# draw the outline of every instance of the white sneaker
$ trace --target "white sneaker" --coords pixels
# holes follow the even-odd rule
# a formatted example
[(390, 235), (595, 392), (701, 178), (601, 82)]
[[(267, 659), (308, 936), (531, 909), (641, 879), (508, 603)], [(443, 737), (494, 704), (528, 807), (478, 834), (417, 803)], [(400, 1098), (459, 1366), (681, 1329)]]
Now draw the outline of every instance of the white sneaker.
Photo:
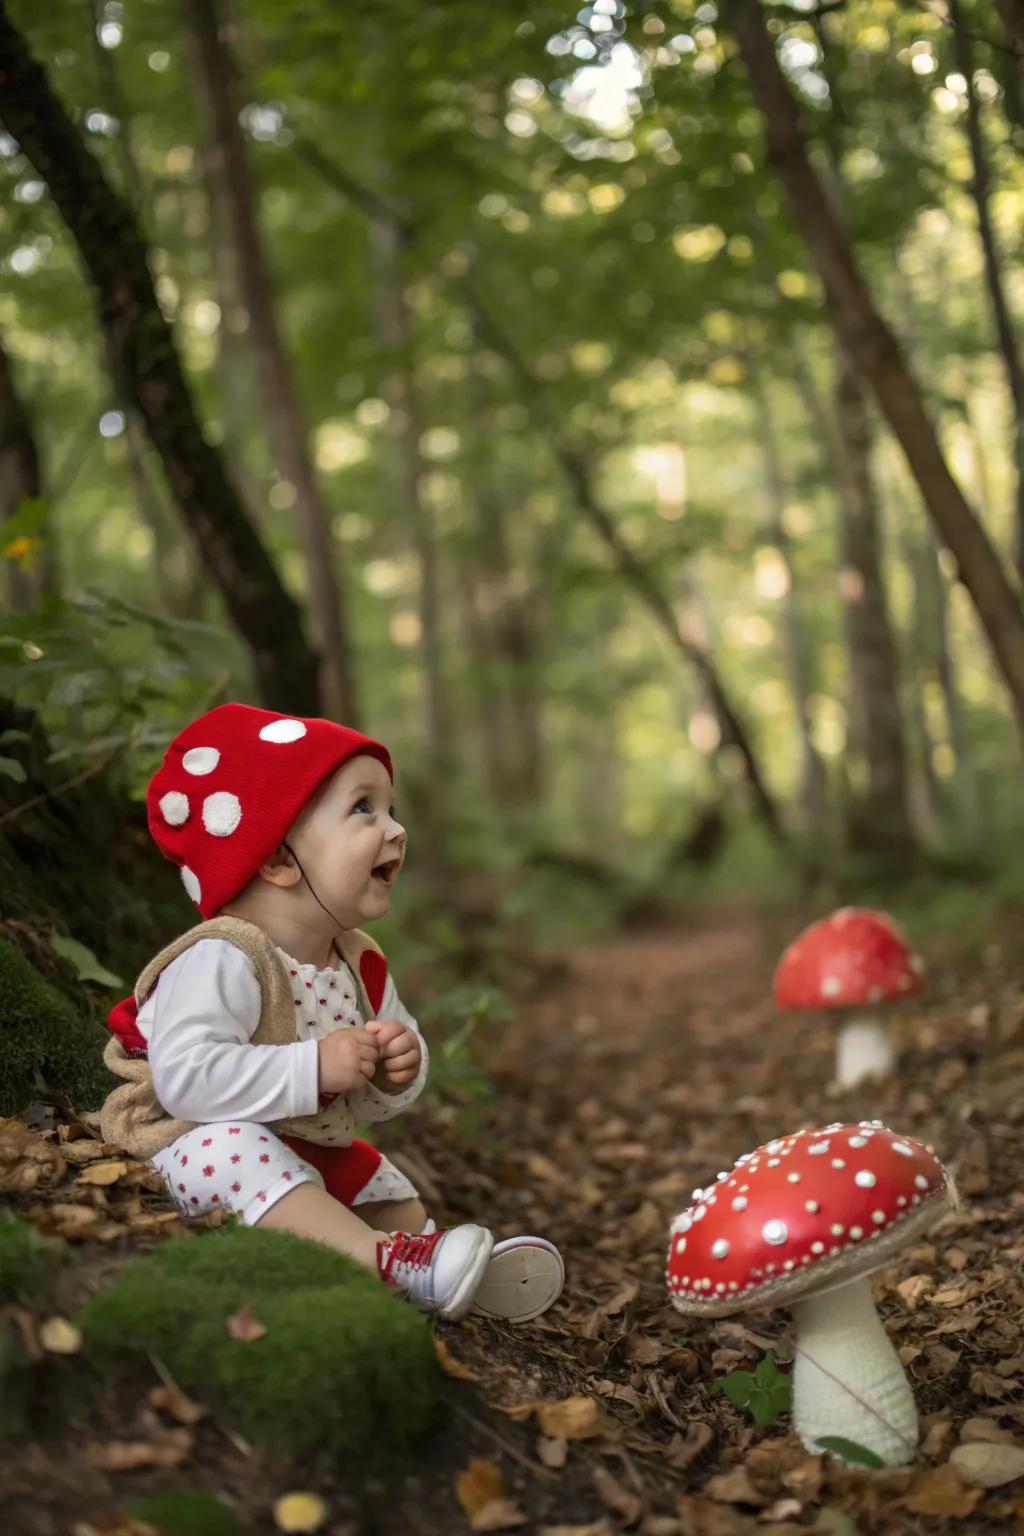
[(473, 1310), (487, 1316), (516, 1323), (532, 1320), (548, 1309), (560, 1295), (564, 1284), (564, 1264), (556, 1247), (545, 1239), (523, 1235), (494, 1244), (486, 1271), (473, 1299)]
[(488, 1264), (493, 1246), (493, 1234), (476, 1224), (464, 1224), (454, 1228), (418, 1234), (396, 1232), (377, 1244), (377, 1271), (386, 1283), (405, 1294), (421, 1310), (451, 1319), (460, 1318), (468, 1311)]

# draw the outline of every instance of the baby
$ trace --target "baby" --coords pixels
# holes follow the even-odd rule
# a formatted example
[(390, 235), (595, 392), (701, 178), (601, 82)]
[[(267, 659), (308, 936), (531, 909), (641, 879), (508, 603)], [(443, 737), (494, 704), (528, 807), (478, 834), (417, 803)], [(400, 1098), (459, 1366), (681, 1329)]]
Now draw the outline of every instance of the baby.
[(384, 916), (406, 852), (406, 831), (395, 817), (393, 765), (383, 744), (324, 718), (297, 718), (229, 702), (199, 717), (172, 742), (147, 791), (148, 824), (162, 853), (178, 865), (185, 888), (205, 919), (161, 951), (143, 970), (132, 996), (112, 1009), (105, 1061), (124, 1082), (110, 1093), (101, 1113), (103, 1137), (152, 1162), (184, 1216), (225, 1208), (246, 1224), (281, 1228), (332, 1246), (369, 1268), (425, 1311), (456, 1319), (471, 1309), (515, 1322), (537, 1317), (560, 1295), (564, 1271), (558, 1251), (542, 1238), (520, 1237), (497, 1243), (485, 1227), (470, 1223), (438, 1231), (405, 1173), (353, 1133), (356, 1123), (388, 1120), (417, 1099), (427, 1078), (427, 1044), (398, 995), (383, 952), (359, 925)]

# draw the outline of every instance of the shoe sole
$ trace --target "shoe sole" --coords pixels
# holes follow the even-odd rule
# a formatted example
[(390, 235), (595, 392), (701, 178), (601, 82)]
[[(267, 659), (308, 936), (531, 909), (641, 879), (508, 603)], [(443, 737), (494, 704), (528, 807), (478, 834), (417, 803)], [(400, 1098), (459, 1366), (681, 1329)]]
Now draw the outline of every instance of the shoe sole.
[(564, 1281), (564, 1265), (556, 1248), (542, 1239), (512, 1239), (494, 1246), (484, 1277), (473, 1300), (473, 1310), (491, 1318), (518, 1323), (532, 1320), (548, 1309), (561, 1293)]
[(464, 1273), (454, 1294), (443, 1306), (437, 1308), (437, 1315), (446, 1320), (458, 1320), (468, 1312), (489, 1265), (493, 1250), (493, 1239), (491, 1243), (482, 1245), (473, 1266)]

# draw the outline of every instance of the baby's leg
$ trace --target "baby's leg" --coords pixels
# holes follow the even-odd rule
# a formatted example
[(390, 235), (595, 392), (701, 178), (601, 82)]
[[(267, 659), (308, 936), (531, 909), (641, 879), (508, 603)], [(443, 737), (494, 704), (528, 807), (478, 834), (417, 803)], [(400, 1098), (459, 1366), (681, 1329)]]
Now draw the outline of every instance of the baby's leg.
[(374, 1271), (377, 1267), (377, 1245), (388, 1233), (376, 1230), (326, 1193), (320, 1173), (283, 1143), (268, 1127), (250, 1121), (210, 1123), (186, 1133), (152, 1159), (152, 1166), (162, 1174), (183, 1216), (202, 1215), (216, 1209), (229, 1210), (247, 1226), (264, 1225), (291, 1231), (334, 1247)]
[(410, 1233), (421, 1233), (428, 1219), (425, 1209), (417, 1197), (409, 1199), (360, 1203), (353, 1209), (356, 1215), (376, 1229), (388, 1232), (402, 1231)]

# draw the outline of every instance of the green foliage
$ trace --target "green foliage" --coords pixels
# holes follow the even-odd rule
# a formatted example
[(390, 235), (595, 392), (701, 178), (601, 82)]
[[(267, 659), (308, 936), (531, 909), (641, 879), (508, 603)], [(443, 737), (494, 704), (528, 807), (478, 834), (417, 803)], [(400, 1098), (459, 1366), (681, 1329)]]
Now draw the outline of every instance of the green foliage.
[(818, 1438), (816, 1443), (824, 1449), (833, 1453), (846, 1462), (874, 1469), (884, 1469), (885, 1463), (874, 1451), (842, 1436), (825, 1436)]
[(79, 980), (96, 982), (108, 988), (122, 988), (125, 984), (122, 978), (114, 974), (103, 965), (88, 946), (68, 936), (56, 934), (50, 938), (51, 947), (75, 968)]
[(761, 1359), (753, 1372), (737, 1371), (715, 1380), (714, 1387), (725, 1395), (734, 1406), (748, 1409), (758, 1425), (765, 1427), (775, 1424), (782, 1415), (790, 1411), (792, 1391), (789, 1373), (780, 1372), (776, 1363), (776, 1352), (773, 1348)]
[(106, 1037), (103, 1028), (73, 1005), (62, 993), (41, 978), (29, 961), (7, 940), (0, 938), (0, 1114), (12, 1114), (23, 1108), (37, 1090), (33, 1072), (37, 1067), (48, 1084), (63, 1090), (77, 1109), (96, 1109), (115, 1082), (101, 1062)]
[(66, 1257), (65, 1245), (46, 1241), (32, 1225), (9, 1214), (0, 1213), (0, 1304), (28, 1298), (37, 1292), (39, 1284)]
[(151, 1526), (162, 1536), (246, 1536), (247, 1529), (227, 1502), (219, 1495), (211, 1492), (187, 1490), (161, 1493), (130, 1501), (123, 1506), (123, 1512)]
[[(438, 1376), (429, 1325), (423, 1316), (392, 1293), (378, 1278), (337, 1252), (282, 1232), (232, 1225), (211, 1234), (168, 1241), (148, 1255), (130, 1261), (112, 1288), (91, 1299), (82, 1318), (86, 1347), (98, 1358), (156, 1352), (184, 1388), (202, 1397), (234, 1428), (269, 1452), (354, 1454), (384, 1442), (397, 1449), (428, 1429), (436, 1413)], [(247, 1303), (268, 1332), (260, 1339), (244, 1343), (229, 1336), (225, 1320)]]

